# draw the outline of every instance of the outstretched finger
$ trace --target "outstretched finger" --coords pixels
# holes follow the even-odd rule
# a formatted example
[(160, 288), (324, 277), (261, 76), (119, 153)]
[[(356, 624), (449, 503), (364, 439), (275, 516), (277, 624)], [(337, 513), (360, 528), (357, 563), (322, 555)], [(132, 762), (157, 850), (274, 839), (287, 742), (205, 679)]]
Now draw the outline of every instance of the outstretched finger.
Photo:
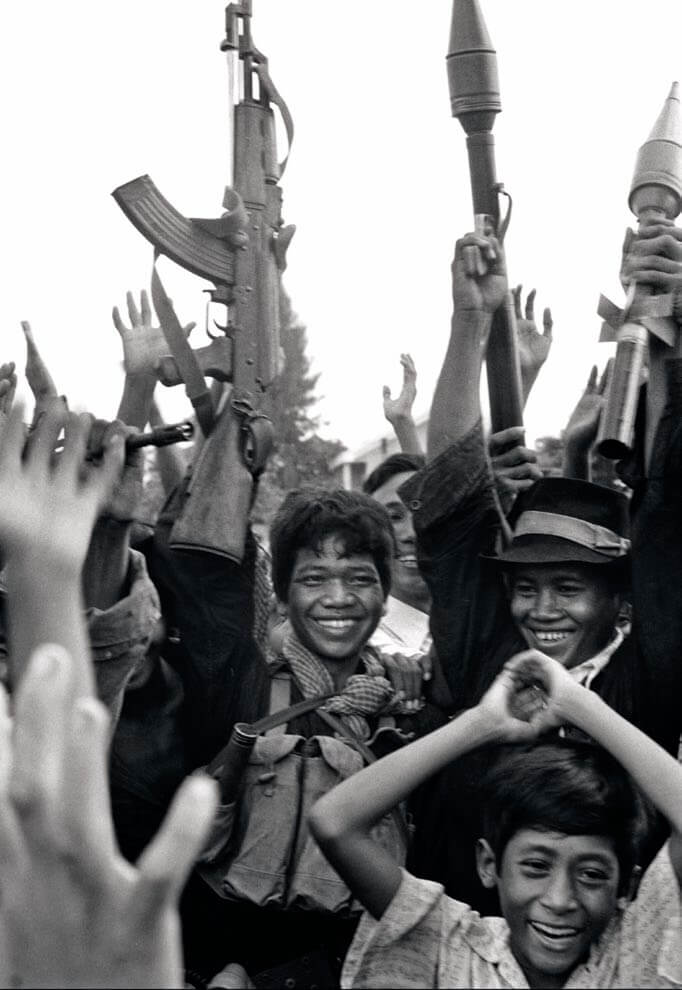
[(543, 336), (551, 339), (553, 327), (553, 320), (550, 307), (545, 307), (543, 311)]
[(126, 294), (127, 307), (130, 320), (133, 327), (140, 325), (140, 315), (132, 292), (128, 291)]
[(382, 393), (384, 401), (385, 400), (390, 400), (391, 398), (391, 390), (389, 386), (385, 385), (384, 385), (382, 389)]
[(143, 326), (151, 326), (151, 308), (146, 290), (141, 291), (141, 318)]
[(116, 330), (122, 335), (126, 332), (127, 328), (123, 322), (121, 318), (119, 310), (117, 306), (114, 306), (112, 310), (112, 319)]
[(4, 476), (18, 469), (21, 461), (25, 440), (25, 435), (23, 419), (24, 413), (24, 406), (21, 401), (11, 407), (6, 417), (0, 420), (0, 470)]
[(608, 360), (600, 380), (598, 388), (598, 393), (603, 395), (604, 394), (609, 383), (615, 361), (613, 357)]
[(186, 338), (189, 338), (193, 330), (196, 326), (196, 321), (192, 321), (183, 327)]
[(593, 365), (591, 369), (585, 389), (585, 393), (594, 393), (597, 389), (597, 380), (598, 370), (597, 365)]
[(138, 860), (139, 879), (132, 903), (136, 925), (142, 932), (158, 925), (159, 913), (176, 899), (202, 847), (217, 806), (217, 786), (214, 780), (203, 774), (194, 774), (183, 782), (157, 835)]
[(530, 321), (534, 321), (534, 305), (536, 294), (536, 289), (532, 289), (529, 293), (526, 300), (525, 309), (525, 318)]
[(518, 284), (512, 291), (512, 295), (514, 306), (514, 310), (517, 320), (520, 320), (522, 318), (521, 307), (521, 301), (522, 285)]

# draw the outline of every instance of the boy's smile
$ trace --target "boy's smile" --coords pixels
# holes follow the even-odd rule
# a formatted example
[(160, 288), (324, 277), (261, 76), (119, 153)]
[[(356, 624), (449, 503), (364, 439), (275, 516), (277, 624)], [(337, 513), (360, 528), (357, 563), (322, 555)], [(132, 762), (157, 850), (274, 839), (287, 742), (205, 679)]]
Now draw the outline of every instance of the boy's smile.
[(335, 662), (357, 657), (376, 627), (384, 610), (385, 598), (379, 576), (373, 560), (369, 554), (346, 555), (343, 543), (337, 536), (332, 535), (323, 540), (318, 552), (305, 548), (298, 551), (292, 575), (287, 603), (289, 619), (302, 644), (325, 660)]
[(518, 565), (511, 569), (509, 580), (511, 613), (516, 624), (530, 648), (538, 649), (569, 669), (591, 658), (606, 646), (613, 634), (620, 606), (620, 598), (611, 587), (609, 579), (593, 566), (568, 563), (564, 564)]
[(591, 945), (597, 941), (616, 911), (619, 882), (619, 866), (612, 840), (606, 836), (574, 835), (524, 828), (512, 836), (504, 851), (497, 882), (502, 911), (510, 930), (510, 947), (532, 986), (547, 987), (562, 986), (572, 970), (587, 958)]

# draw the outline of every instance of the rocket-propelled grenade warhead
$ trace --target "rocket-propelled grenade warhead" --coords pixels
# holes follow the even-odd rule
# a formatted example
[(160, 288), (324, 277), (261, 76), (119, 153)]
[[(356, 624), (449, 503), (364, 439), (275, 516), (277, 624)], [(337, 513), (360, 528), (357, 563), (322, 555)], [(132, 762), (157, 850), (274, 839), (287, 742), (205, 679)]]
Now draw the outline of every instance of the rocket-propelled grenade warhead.
[(647, 141), (639, 149), (629, 197), (629, 205), (634, 214), (639, 217), (645, 209), (653, 207), (664, 210), (669, 219), (675, 219), (682, 207), (682, 123), (680, 115), (680, 101), (679, 84), (675, 81)]
[(492, 129), (495, 116), (501, 109), (496, 50), (493, 46), (479, 5), (478, 0), (454, 0), (452, 14), (450, 38), (446, 61), (449, 85), (452, 115), (459, 119), (466, 132)]

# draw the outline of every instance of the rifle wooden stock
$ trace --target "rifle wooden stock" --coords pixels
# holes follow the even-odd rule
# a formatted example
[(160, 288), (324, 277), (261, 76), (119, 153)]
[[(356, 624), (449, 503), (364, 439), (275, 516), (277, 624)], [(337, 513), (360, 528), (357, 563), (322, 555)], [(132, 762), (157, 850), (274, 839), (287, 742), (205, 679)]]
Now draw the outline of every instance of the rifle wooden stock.
[(210, 436), (203, 445), (182, 494), (181, 507), (169, 537), (169, 546), (175, 550), (192, 550), (208, 552), (226, 557), (238, 563), (242, 561), (245, 549), (249, 514), (255, 482), (242, 454), (242, 418), (237, 415), (228, 400), (216, 421)]

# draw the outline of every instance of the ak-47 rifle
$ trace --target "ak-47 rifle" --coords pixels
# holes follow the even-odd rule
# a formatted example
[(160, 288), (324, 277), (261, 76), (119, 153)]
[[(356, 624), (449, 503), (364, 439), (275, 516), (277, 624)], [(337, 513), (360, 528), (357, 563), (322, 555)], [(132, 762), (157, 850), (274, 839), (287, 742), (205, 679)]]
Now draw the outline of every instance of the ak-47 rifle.
[[(185, 504), (171, 534), (171, 546), (200, 547), (241, 561), (246, 530), (244, 506), (249, 507), (254, 480), (262, 472), (273, 442), (272, 424), (263, 410), (264, 393), (278, 372), (280, 275), (286, 266), (286, 250), (296, 227), (282, 225), (280, 181), (287, 159), (278, 164), (273, 105), (278, 107), (285, 125), (290, 148), (293, 135), (292, 117), (269, 76), (267, 60), (254, 45), (251, 32), (252, 0), (226, 6), (226, 36), (220, 48), (238, 59), (241, 96), (233, 107), (233, 156), (232, 185), (226, 188), (223, 203), (226, 212), (218, 219), (188, 219), (178, 212), (161, 194), (148, 175), (142, 176), (114, 190), (113, 197), (137, 229), (154, 245), (155, 255), (165, 255), (186, 269), (212, 282), (211, 300), (227, 306), (227, 322), (205, 347), (191, 350), (155, 269), (152, 276), (152, 298), (171, 356), (159, 356), (157, 371), (164, 385), (184, 383), (204, 436), (223, 430), (226, 443), (239, 446), (242, 464), (228, 464), (229, 457), (218, 457), (217, 444), (204, 444), (198, 463), (194, 466)], [(204, 375), (232, 384), (230, 411), (238, 427), (228, 426), (222, 413), (220, 427)]]
[[(496, 115), (501, 109), (496, 53), (493, 47), (477, 0), (454, 0), (447, 64), (452, 114), (458, 118), (467, 135), (467, 146), (475, 221), (477, 232), (485, 233), (490, 228), (502, 242), (510, 217), (510, 209), (504, 221), (500, 220), (499, 195), (503, 187), (497, 182), (492, 129)], [(487, 375), (492, 431), (496, 432), (513, 426), (521, 426), (523, 405), (514, 311), (510, 293), (494, 315), (486, 355)]]

